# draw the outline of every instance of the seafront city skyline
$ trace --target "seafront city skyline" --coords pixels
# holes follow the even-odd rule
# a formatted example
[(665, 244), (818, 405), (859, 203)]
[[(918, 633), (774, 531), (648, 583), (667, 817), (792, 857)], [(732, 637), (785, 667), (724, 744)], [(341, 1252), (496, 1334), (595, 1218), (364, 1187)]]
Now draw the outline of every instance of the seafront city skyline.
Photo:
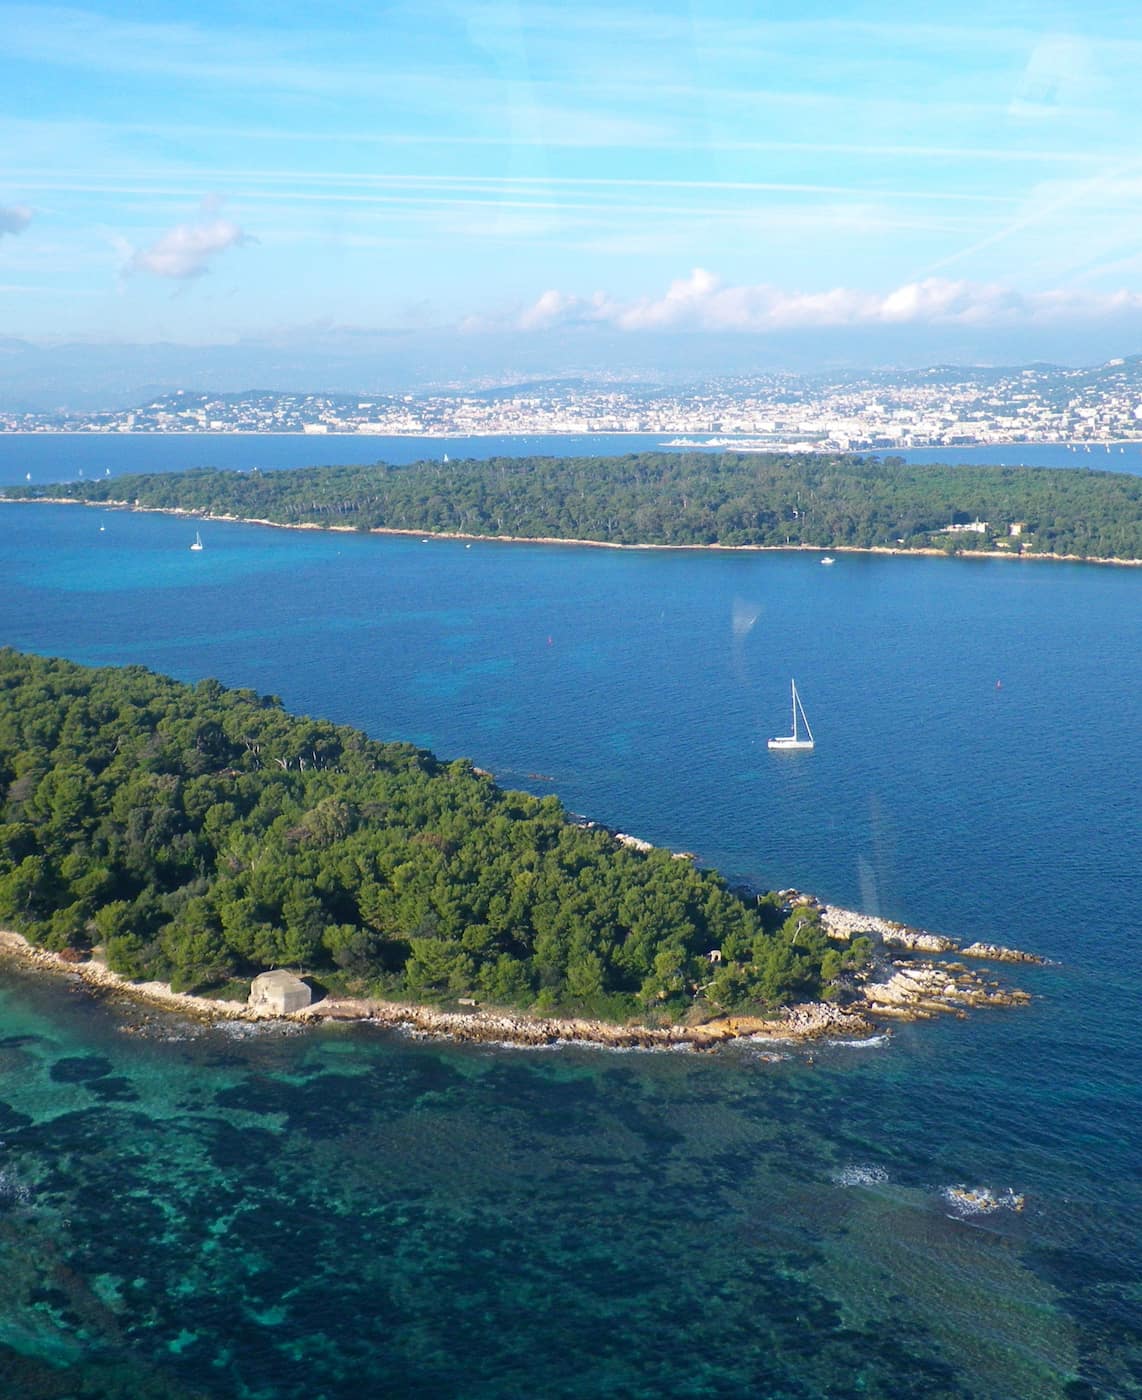
[(0, 432), (163, 433), (281, 433), (439, 436), (605, 434), (727, 434), (726, 443), (809, 450), (855, 450), (1005, 444), (1099, 444), (1142, 440), (1142, 357), (1079, 369), (1039, 365), (997, 371), (941, 366), (925, 371), (851, 375), (838, 379), (782, 374), (728, 377), (697, 385), (624, 384), (616, 374), (607, 382), (548, 381), (393, 394), (166, 392), (133, 407), (98, 412), (0, 413)]

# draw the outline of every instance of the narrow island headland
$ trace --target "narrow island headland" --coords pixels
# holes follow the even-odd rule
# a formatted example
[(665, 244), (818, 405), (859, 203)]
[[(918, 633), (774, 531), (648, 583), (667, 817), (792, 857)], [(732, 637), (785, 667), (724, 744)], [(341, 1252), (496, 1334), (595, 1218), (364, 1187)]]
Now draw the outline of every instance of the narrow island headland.
[[(794, 890), (760, 893), (734, 888), (691, 858), (568, 816), (556, 799), (506, 790), (464, 760), (445, 763), (407, 744), (381, 744), (352, 729), (289, 714), (274, 700), (207, 680), (192, 687), (137, 667), (92, 668), (0, 650), (0, 952), (38, 969), (75, 976), (100, 994), (123, 995), (209, 1020), (360, 1021), (464, 1040), (703, 1050), (734, 1040), (869, 1036), (895, 1020), (1025, 1003), (1029, 995), (993, 982), (968, 961), (1039, 962), (1032, 954), (956, 941), (824, 904)], [(279, 1007), (249, 996), (251, 980), (273, 968), (296, 970), (301, 1001)]]

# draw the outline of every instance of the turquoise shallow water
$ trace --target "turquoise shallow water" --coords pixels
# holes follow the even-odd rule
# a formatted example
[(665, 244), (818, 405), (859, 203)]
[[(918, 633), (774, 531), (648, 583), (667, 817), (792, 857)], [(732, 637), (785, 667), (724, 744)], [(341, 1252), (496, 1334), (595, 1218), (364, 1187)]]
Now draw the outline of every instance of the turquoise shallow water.
[[(501, 778), (767, 885), (788, 883), (962, 936), (1007, 939), (1060, 960), (1018, 977), (1037, 997), (1030, 1009), (901, 1028), (888, 1041), (766, 1056), (748, 1048), (706, 1057), (454, 1048), (361, 1030), (238, 1038), (93, 999), (79, 987), (5, 971), (0, 1002), (0, 1393), (23, 1395), (563, 1395), (1088, 1397), (1142, 1395), (1139, 1154), (1139, 704), (1142, 574), (1087, 566), (847, 557), (831, 570), (800, 556), (626, 552), (357, 538), (208, 524), (199, 556), (180, 520), (69, 508), (0, 508), (1, 636), (11, 644), (91, 662), (141, 662), (189, 679), (208, 675), (280, 694), (290, 706), (471, 757)], [(793, 673), (819, 739), (812, 756), (770, 756), (764, 738), (783, 729)], [(953, 1183), (1024, 1193), (1027, 1209), (961, 1218), (942, 1193)]]

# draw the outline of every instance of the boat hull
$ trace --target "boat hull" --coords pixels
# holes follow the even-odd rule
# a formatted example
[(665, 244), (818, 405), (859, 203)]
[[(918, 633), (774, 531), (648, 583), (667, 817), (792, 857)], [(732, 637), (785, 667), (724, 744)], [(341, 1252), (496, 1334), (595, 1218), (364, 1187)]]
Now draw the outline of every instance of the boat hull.
[(811, 740), (794, 739), (790, 737), (768, 739), (768, 749), (773, 750), (812, 750), (815, 743)]

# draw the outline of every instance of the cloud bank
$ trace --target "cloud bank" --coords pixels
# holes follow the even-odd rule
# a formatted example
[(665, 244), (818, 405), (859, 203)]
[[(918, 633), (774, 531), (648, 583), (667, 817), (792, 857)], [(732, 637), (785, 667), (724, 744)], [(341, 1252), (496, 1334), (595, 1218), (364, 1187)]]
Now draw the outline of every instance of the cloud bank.
[(974, 327), (1060, 324), (1072, 320), (1098, 320), (1142, 311), (1142, 293), (1123, 290), (1107, 294), (1065, 289), (1024, 293), (1002, 285), (932, 277), (907, 283), (883, 294), (840, 287), (820, 292), (788, 292), (770, 285), (725, 285), (716, 275), (697, 267), (688, 277), (673, 281), (661, 296), (621, 300), (600, 291), (589, 299), (550, 289), (518, 315), (515, 328), (531, 332), (575, 325), (602, 325), (626, 331), (668, 330), (759, 333), (822, 328), (924, 325)]
[(212, 260), (230, 248), (256, 241), (231, 220), (221, 217), (209, 217), (197, 222), (182, 223), (169, 230), (145, 249), (123, 248), (126, 254), (125, 273), (142, 272), (184, 282), (209, 273)]
[(33, 217), (33, 212), (29, 207), (22, 205), (0, 206), (0, 236), (20, 234), (28, 225)]

